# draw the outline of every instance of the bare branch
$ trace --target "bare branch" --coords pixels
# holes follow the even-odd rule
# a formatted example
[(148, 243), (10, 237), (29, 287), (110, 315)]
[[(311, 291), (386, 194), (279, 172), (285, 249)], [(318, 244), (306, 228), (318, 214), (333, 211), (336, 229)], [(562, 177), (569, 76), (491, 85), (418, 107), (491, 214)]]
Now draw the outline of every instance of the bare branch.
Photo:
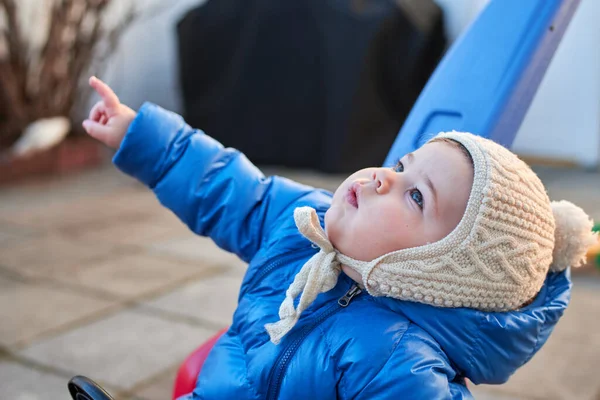
[(17, 18), (16, 7), (13, 0), (0, 0), (0, 3), (5, 11), (8, 31), (11, 33), (8, 36), (8, 44), (11, 64), (16, 66), (20, 65), (21, 55), (22, 41)]
[[(126, 15), (119, 24), (103, 35), (102, 41), (105, 46), (100, 46), (100, 38), (96, 38), (94, 49), (94, 53), (89, 52), (88, 57), (77, 57), (80, 62), (76, 64), (73, 74), (85, 78), (83, 74), (89, 73), (89, 70), (93, 63), (95, 69), (94, 74), (101, 75), (101, 72), (105, 69), (110, 56), (114, 54), (118, 46), (118, 42), (122, 37), (125, 31), (131, 26), (133, 22), (139, 18), (140, 13), (132, 6), (128, 11)], [(75, 93), (72, 99), (73, 103), (85, 104), (91, 94), (91, 90), (85, 83), (85, 79), (81, 79), (82, 84), (79, 91)], [(79, 110), (73, 108), (72, 114), (77, 114)]]
[(134, 0), (129, 3), (130, 8), (116, 26), (107, 27), (109, 5), (115, 4), (117, 0), (48, 0), (47, 35), (41, 49), (30, 48), (16, 18), (21, 5), (21, 0), (0, 0), (0, 14), (6, 21), (6, 28), (0, 27), (0, 149), (14, 142), (26, 125), (40, 118), (61, 115), (78, 118), (79, 107), (85, 106), (90, 93), (85, 77), (91, 72), (102, 74), (125, 32), (133, 23), (149, 19), (172, 7), (171, 2), (161, 2), (148, 9), (138, 10)]
[(27, 64), (23, 55), (23, 45), (18, 24), (16, 6), (14, 0), (0, 0), (0, 5), (4, 10), (6, 17), (7, 28), (3, 36), (6, 40), (8, 55), (7, 61), (0, 62), (0, 84), (2, 92), (1, 97), (8, 101), (5, 106), (15, 119), (20, 120), (26, 118), (26, 108), (24, 102)]

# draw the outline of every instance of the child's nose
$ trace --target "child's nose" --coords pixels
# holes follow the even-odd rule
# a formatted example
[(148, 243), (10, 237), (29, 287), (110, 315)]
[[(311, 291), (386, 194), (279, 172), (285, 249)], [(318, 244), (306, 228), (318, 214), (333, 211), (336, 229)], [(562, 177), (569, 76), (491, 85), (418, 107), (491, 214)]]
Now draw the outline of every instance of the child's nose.
[(379, 194), (384, 194), (389, 192), (392, 186), (394, 178), (396, 174), (390, 169), (384, 168), (378, 168), (373, 174), (373, 179), (375, 183), (376, 192)]

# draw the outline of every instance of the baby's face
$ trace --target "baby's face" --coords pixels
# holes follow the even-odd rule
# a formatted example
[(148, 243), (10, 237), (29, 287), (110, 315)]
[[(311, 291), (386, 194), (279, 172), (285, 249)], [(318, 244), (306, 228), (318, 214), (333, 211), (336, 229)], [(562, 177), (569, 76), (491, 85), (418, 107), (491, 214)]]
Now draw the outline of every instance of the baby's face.
[[(358, 171), (346, 179), (335, 192), (331, 207), (325, 215), (325, 229), (330, 240), (336, 249), (347, 256), (364, 261), (370, 261), (389, 252), (415, 247), (438, 241), (448, 235), (459, 223), (465, 211), (473, 181), (473, 167), (465, 155), (455, 146), (442, 142), (433, 142), (402, 158), (394, 168), (368, 168)], [(356, 273), (343, 269), (357, 281)]]

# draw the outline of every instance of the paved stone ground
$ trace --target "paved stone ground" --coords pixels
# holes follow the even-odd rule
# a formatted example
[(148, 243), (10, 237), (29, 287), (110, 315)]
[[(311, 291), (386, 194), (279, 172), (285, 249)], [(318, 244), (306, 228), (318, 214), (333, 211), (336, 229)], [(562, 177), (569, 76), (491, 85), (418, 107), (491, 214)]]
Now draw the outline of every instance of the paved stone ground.
[[(169, 399), (176, 369), (187, 354), (222, 327), (227, 326), (235, 306), (237, 291), (246, 266), (234, 257), (219, 250), (207, 239), (196, 237), (169, 212), (161, 208), (151, 193), (110, 166), (72, 176), (45, 179), (0, 189), (0, 399), (67, 399), (67, 380), (75, 374), (87, 375), (101, 383), (119, 399), (146, 400)], [(593, 271), (576, 274), (572, 305), (544, 349), (505, 385), (474, 387), (475, 397), (483, 399), (600, 399), (600, 384), (595, 367), (600, 359), (600, 275)], [(546, 182), (552, 197), (575, 200), (600, 221), (600, 174), (571, 170), (540, 169), (539, 173)], [(278, 170), (280, 174), (318, 186), (333, 189), (342, 177)]]

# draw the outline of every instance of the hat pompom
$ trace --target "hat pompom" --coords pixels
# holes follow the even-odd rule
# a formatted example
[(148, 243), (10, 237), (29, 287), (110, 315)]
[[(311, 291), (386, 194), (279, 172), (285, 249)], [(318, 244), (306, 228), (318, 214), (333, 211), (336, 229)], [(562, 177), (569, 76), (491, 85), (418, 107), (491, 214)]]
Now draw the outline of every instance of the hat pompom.
[(592, 232), (593, 222), (585, 212), (579, 207), (568, 201), (563, 200), (551, 203), (555, 222), (555, 246), (553, 252), (553, 260), (549, 270), (555, 272), (561, 271), (569, 267), (578, 267), (585, 263), (587, 250), (597, 242), (597, 234)]

